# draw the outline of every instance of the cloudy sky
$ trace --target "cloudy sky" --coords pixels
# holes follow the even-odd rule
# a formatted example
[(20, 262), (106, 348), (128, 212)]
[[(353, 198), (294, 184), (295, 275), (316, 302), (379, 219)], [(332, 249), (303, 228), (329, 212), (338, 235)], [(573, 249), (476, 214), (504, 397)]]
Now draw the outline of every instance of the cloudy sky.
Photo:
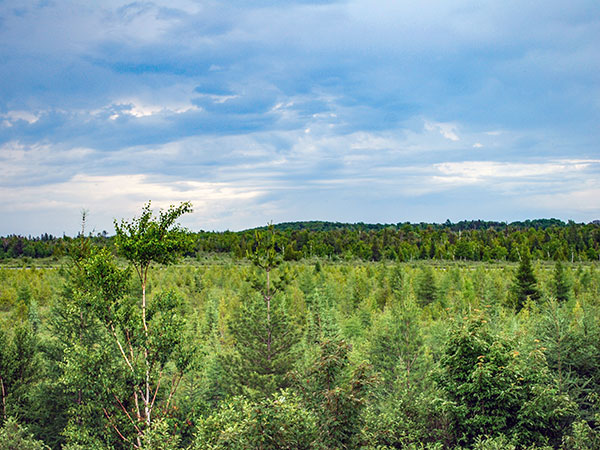
[(77, 233), (82, 208), (89, 211), (89, 229), (113, 231), (113, 218), (132, 218), (150, 198), (157, 208), (190, 199), (196, 211), (182, 222), (192, 230), (240, 230), (273, 221), (312, 220), (391, 222), (475, 219), (504, 220), (551, 217), (587, 222), (600, 217), (600, 3), (596, 0), (475, 1), (471, 0), (239, 1), (171, 0), (167, 2), (138, 1), (0, 0), (0, 234)]

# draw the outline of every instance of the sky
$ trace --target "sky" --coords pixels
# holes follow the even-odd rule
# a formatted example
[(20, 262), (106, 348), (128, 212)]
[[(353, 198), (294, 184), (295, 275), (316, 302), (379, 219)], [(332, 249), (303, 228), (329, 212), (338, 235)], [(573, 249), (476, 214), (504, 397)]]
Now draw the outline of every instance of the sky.
[(316, 0), (139, 1), (0, 0), (0, 235), (77, 234), (83, 209), (88, 211), (87, 232), (114, 232), (113, 220), (134, 218), (149, 199), (156, 209), (191, 200), (195, 210), (180, 221), (191, 230), (239, 230), (283, 221), (312, 220), (379, 223), (456, 221), (474, 219), (509, 221), (552, 217), (586, 223), (600, 217), (600, 3), (596, 0), (557, 1), (393, 0), (320, 1)]

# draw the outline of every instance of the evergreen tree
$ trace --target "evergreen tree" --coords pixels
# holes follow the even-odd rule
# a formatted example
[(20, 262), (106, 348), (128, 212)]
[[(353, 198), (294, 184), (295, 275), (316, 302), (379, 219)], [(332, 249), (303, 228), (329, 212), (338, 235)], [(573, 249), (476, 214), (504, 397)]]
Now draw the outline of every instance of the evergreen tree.
[(516, 273), (512, 290), (513, 296), (513, 303), (517, 311), (521, 310), (527, 301), (528, 299), (536, 301), (541, 297), (537, 286), (537, 282), (531, 263), (529, 254), (526, 252), (522, 252), (524, 253), (522, 257)]
[(11, 416), (21, 417), (29, 420), (33, 420), (38, 405), (35, 390), (44, 375), (41, 358), (38, 350), (39, 339), (31, 329), (28, 323), (17, 325), (12, 333), (4, 333), (0, 328), (0, 423)]
[(362, 413), (366, 403), (366, 396), (368, 392), (374, 385), (374, 379), (369, 373), (371, 368), (363, 363), (351, 369), (349, 358), (350, 345), (341, 340), (325, 340), (320, 345), (319, 354), (312, 364), (301, 374), (294, 374), (297, 388), (307, 409), (316, 415), (318, 433), (313, 448), (328, 449), (352, 449), (359, 448), (360, 436), (363, 420)]
[(321, 287), (316, 287), (306, 298), (307, 311), (306, 316), (305, 339), (307, 345), (309, 346), (320, 343), (324, 340), (336, 337), (340, 332), (339, 327), (335, 318), (335, 313), (332, 303), (327, 294)]
[(454, 421), (453, 431), (456, 443), (471, 445), (478, 436), (498, 437), (503, 434), (508, 436), (520, 449), (533, 444), (559, 443), (564, 430), (573, 419), (574, 405), (567, 395), (562, 395), (556, 382), (549, 372), (544, 357), (537, 351), (531, 352), (528, 358), (523, 356), (515, 348), (515, 343), (493, 332), (490, 328), (488, 319), (478, 315), (467, 319), (464, 325), (453, 330), (445, 345), (444, 353), (440, 361), (440, 370), (437, 376), (437, 381), (450, 401), (445, 405)]
[(399, 306), (388, 309), (375, 321), (372, 328), (368, 345), (368, 355), (373, 367), (382, 376), (384, 388), (391, 390), (397, 381), (401, 380), (409, 390), (414, 377), (414, 369), (418, 366), (419, 358), (423, 352), (423, 341), (420, 326), (418, 322), (418, 309), (412, 305), (406, 304), (401, 307)]
[(298, 328), (291, 320), (286, 309), (281, 292), (290, 279), (285, 271), (275, 272), (282, 260), (276, 244), (273, 226), (271, 224), (265, 233), (255, 232), (255, 249), (247, 254), (255, 267), (255, 272), (249, 281), (256, 293), (246, 298), (244, 303), (234, 314), (229, 323), (229, 329), (234, 340), (235, 352), (231, 355), (225, 357), (229, 359), (229, 367), (233, 378), (244, 393), (252, 395), (268, 395), (285, 386), (285, 376), (292, 368), (296, 358), (295, 351), (300, 336)]
[(291, 322), (284, 306), (281, 301), (273, 302), (268, 305), (264, 298), (258, 295), (251, 295), (234, 314), (229, 323), (229, 328), (234, 341), (235, 352), (227, 357), (226, 365), (228, 365), (238, 392), (253, 396), (259, 395), (267, 396), (286, 386), (286, 375), (292, 368), (297, 355), (294, 350), (299, 338), (295, 325)]
[(434, 271), (430, 266), (424, 266), (421, 270), (417, 280), (416, 293), (417, 301), (420, 306), (425, 306), (434, 302), (437, 298), (437, 288)]
[(555, 269), (553, 279), (553, 293), (555, 297), (559, 302), (563, 302), (569, 300), (570, 297), (571, 285), (564, 268), (563, 264), (558, 260), (555, 265)]

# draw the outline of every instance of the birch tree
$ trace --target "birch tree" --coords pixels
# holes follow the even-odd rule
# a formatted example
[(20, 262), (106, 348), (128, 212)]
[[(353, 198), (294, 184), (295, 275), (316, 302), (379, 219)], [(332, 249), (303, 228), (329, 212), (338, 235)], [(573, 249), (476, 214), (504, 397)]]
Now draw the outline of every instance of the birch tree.
[[(153, 419), (157, 405), (161, 405), (160, 411), (166, 413), (190, 360), (189, 354), (184, 350), (184, 324), (181, 298), (170, 292), (153, 296), (150, 302), (147, 297), (148, 273), (152, 263), (167, 265), (174, 262), (191, 244), (190, 235), (175, 222), (182, 214), (192, 211), (189, 202), (163, 210), (155, 218), (148, 202), (144, 207), (141, 216), (130, 221), (115, 222), (117, 251), (120, 255), (127, 259), (137, 277), (141, 290), (139, 297), (131, 295), (129, 285), (131, 269), (120, 269), (111, 253), (105, 249), (95, 250), (82, 264), (85, 276), (85, 285), (93, 299), (97, 316), (107, 329), (114, 342), (126, 374), (128, 391), (110, 393), (121, 414), (117, 419), (107, 407), (103, 409), (109, 424), (122, 440), (135, 448), (142, 448), (146, 430), (153, 430)], [(122, 426), (124, 416), (128, 426)]]

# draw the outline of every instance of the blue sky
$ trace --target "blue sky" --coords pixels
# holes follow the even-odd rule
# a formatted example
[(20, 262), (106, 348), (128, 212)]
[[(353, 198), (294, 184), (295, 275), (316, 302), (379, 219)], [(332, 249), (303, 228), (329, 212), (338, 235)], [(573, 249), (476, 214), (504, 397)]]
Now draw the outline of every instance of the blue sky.
[(233, 1), (104, 2), (0, 0), (0, 234), (77, 233), (82, 208), (89, 211), (89, 230), (113, 232), (113, 219), (132, 218), (150, 198), (157, 208), (189, 199), (196, 210), (182, 222), (193, 230), (245, 229), (272, 221), (319, 220), (389, 223), (472, 219), (507, 220), (549, 217), (587, 221), (600, 218), (600, 5), (593, 1), (404, 1), (374, 0), (340, 1)]

